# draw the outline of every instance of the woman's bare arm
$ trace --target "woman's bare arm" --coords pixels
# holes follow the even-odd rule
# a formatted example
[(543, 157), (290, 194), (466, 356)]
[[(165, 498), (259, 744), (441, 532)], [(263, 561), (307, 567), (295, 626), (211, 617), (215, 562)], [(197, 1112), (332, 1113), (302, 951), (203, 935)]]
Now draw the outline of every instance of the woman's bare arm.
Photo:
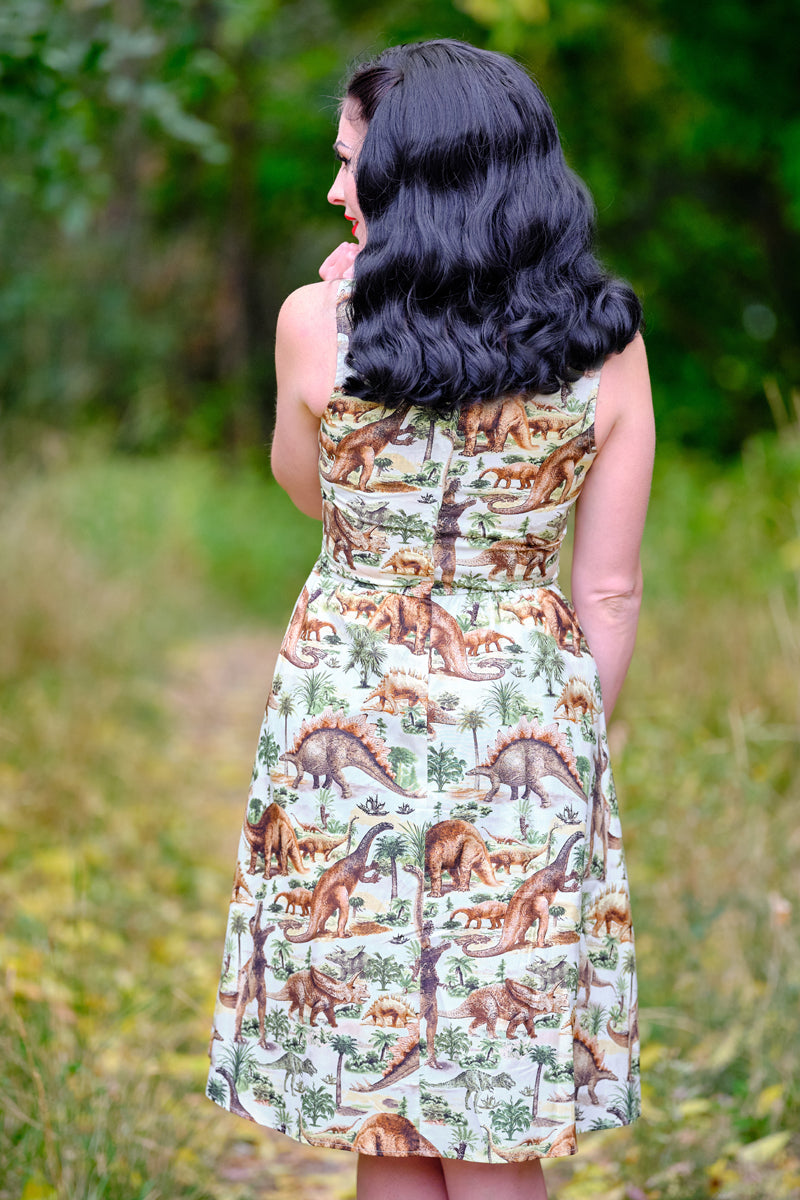
[(643, 338), (639, 334), (622, 352), (608, 358), (603, 366), (596, 409), (595, 430), (598, 453), (590, 469), (577, 504), (572, 573), (572, 600), (598, 669), (607, 717), (613, 709), (632, 657), (642, 593), (640, 550), (651, 480), (655, 437), (650, 384)]
[(271, 455), (272, 474), (301, 511), (317, 519), (321, 519), (321, 499), (318, 471), (318, 443), (320, 419), (332, 393), (335, 378), (337, 346), (335, 310), (338, 281), (332, 280), (302, 287), (288, 297), (279, 313), (276, 336), (277, 411)]

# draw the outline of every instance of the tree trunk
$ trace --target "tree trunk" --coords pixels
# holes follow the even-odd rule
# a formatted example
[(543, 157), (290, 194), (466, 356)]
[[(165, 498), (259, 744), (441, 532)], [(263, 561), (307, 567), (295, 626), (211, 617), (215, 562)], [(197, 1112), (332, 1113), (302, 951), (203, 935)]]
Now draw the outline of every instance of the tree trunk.
[(431, 457), (436, 423), (433, 417), (430, 422), (429, 430), (423, 462), (427, 462)]

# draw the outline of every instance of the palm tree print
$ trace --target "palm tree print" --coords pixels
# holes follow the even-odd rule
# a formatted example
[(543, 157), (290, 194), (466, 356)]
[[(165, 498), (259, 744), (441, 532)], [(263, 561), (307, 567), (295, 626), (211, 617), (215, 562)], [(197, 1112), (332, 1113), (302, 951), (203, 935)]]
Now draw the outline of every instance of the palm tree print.
[(452, 1139), (449, 1147), (452, 1152), (452, 1156), (458, 1159), (463, 1159), (467, 1150), (474, 1149), (479, 1137), (469, 1126), (466, 1117), (459, 1116), (448, 1122), (453, 1131)]
[(513, 723), (518, 719), (522, 706), (525, 702), (525, 696), (519, 684), (507, 682), (501, 682), (492, 685), (488, 694), (487, 705), (488, 711), (496, 714), (501, 725), (508, 725)]
[(389, 862), (392, 882), (390, 899), (394, 901), (397, 897), (397, 859), (408, 853), (408, 847), (402, 835), (394, 835), (390, 836), (384, 835), (378, 844), (374, 857), (378, 861)]
[(335, 704), (336, 699), (335, 680), (331, 674), (323, 670), (311, 670), (300, 684), (296, 693), (305, 713), (310, 716), (318, 715), (326, 706)]
[(285, 692), (279, 697), (277, 713), (279, 717), (283, 718), (284, 722), (284, 744), (288, 746), (288, 720), (296, 711), (293, 699), (289, 692)]
[(357, 1043), (353, 1037), (345, 1034), (336, 1034), (330, 1041), (331, 1050), (337, 1055), (336, 1078), (335, 1109), (341, 1108), (342, 1078), (342, 1064), (345, 1056), (356, 1053), (358, 1048)]
[(231, 1047), (226, 1047), (222, 1056), (222, 1065), (227, 1068), (232, 1077), (236, 1088), (247, 1079), (250, 1073), (256, 1067), (256, 1060), (254, 1048), (250, 1045), (238, 1041)]
[(381, 634), (365, 626), (353, 625), (346, 632), (351, 647), (345, 670), (357, 669), (360, 673), (360, 688), (368, 688), (370, 676), (381, 673), (387, 654), (385, 640)]
[(563, 683), (565, 676), (565, 669), (562, 656), (555, 640), (548, 635), (533, 631), (529, 637), (534, 653), (531, 663), (530, 678), (535, 681), (537, 677), (544, 677), (547, 684), (546, 695), (551, 697), (555, 696), (554, 685)]
[[(485, 1131), (500, 1150), (523, 1140), (528, 1155), (563, 1153), (572, 1122), (578, 1135), (635, 1119), (639, 1092), (635, 969), (631, 936), (606, 936), (603, 904), (627, 906), (627, 879), (611, 767), (603, 766), (603, 793), (609, 804), (604, 879), (596, 836), (591, 867), (586, 826), (600, 746), (607, 747), (598, 673), (588, 647), (568, 627), (574, 616), (557, 584), (558, 554), (571, 507), (595, 452), (591, 427), (599, 377), (595, 373), (544, 399), (523, 394), (443, 413), (409, 402), (396, 411), (336, 392), (320, 423), (325, 518), (320, 552), (286, 630), (261, 727), (233, 885), (212, 1044), (208, 1094), (218, 1104), (295, 1139), (353, 1150), (374, 1137), (386, 1153), (417, 1153), (413, 1127), (444, 1158), (493, 1163)], [(587, 1038), (608, 1069), (592, 1095), (576, 1088), (577, 1038)], [(565, 681), (593, 702), (584, 713), (557, 706)], [(348, 339), (342, 309), (339, 343), (341, 372)], [(536, 904), (511, 905), (522, 889)]]
[(282, 1010), (278, 1008), (274, 1008), (265, 1015), (265, 1030), (270, 1033), (277, 1041), (281, 1040), (289, 1033), (290, 1025), (287, 1014)]
[(249, 933), (249, 926), (247, 918), (243, 912), (237, 909), (232, 912), (229, 929), (231, 935), (236, 937), (238, 954), (237, 977), (241, 970), (242, 962), (242, 957), (241, 940), (243, 936)]
[(472, 528), (469, 539), (477, 544), (483, 543), (490, 544), (491, 540), (490, 534), (495, 532), (500, 526), (500, 520), (497, 516), (482, 509), (478, 509), (469, 514), (469, 523)]
[(458, 728), (461, 731), (467, 731), (471, 732), (473, 739), (475, 766), (479, 766), (479, 752), (477, 736), (477, 730), (485, 727), (487, 723), (487, 716), (481, 708), (469, 708), (462, 711)]
[(545, 1068), (553, 1068), (557, 1062), (555, 1050), (551, 1046), (536, 1046), (528, 1052), (528, 1058), (537, 1065), (537, 1071), (532, 1094), (531, 1121), (535, 1121), (538, 1115), (538, 1107), (542, 1074)]
[(372, 1044), (379, 1052), (379, 1061), (383, 1061), (387, 1048), (392, 1046), (396, 1040), (398, 1034), (392, 1033), (385, 1029), (377, 1028), (372, 1034), (370, 1040)]

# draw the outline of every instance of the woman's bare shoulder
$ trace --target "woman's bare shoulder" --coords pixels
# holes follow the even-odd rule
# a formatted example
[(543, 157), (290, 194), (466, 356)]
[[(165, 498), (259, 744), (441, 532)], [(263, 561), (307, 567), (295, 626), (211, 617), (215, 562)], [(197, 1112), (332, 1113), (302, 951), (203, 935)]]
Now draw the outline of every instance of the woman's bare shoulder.
[(636, 424), (644, 420), (649, 423), (652, 418), (652, 401), (648, 365), (644, 341), (641, 333), (637, 333), (622, 351), (608, 356), (605, 360), (601, 370), (595, 419), (597, 445), (601, 446), (612, 429), (619, 424)]
[(283, 395), (301, 400), (316, 416), (321, 415), (329, 400), (335, 378), (337, 349), (336, 306), (340, 281), (333, 280), (305, 285), (292, 292), (284, 302), (279, 312), (276, 334), (276, 359), (279, 404)]
[(336, 302), (341, 281), (332, 280), (317, 282), (301, 286), (290, 294), (282, 304), (278, 319), (278, 336), (284, 334), (290, 337), (309, 332), (309, 328), (319, 326), (324, 329), (328, 329), (331, 319), (335, 317)]

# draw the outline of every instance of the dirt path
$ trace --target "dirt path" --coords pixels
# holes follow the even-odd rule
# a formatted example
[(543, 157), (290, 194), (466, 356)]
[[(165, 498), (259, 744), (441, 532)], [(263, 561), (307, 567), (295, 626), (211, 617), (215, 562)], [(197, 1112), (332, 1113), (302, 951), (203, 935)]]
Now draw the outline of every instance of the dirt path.
[[(209, 852), (220, 875), (221, 894), (227, 898), (260, 723), (280, 641), (278, 634), (239, 633), (233, 636), (190, 642), (175, 648), (170, 658), (166, 700), (172, 719), (172, 754), (187, 765), (196, 783)], [(261, 1130), (220, 1112), (213, 1129), (220, 1140), (213, 1167), (218, 1180), (231, 1189), (231, 1194), (261, 1200), (351, 1200), (355, 1195), (356, 1156), (307, 1146), (269, 1130)], [(220, 927), (217, 953), (221, 949), (224, 929)], [(219, 968), (215, 960), (210, 977)], [(201, 1095), (200, 1104), (210, 1107)]]

